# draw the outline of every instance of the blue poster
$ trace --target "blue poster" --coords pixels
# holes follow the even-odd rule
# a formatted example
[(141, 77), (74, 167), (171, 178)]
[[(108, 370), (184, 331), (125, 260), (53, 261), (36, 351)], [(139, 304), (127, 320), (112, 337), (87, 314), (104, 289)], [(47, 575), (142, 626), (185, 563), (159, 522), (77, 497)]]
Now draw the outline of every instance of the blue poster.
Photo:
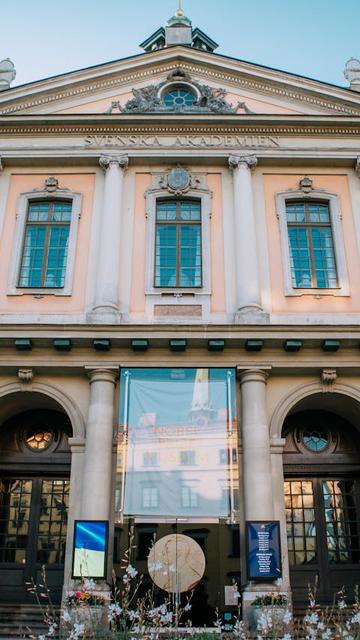
[(258, 521), (254, 522), (246, 522), (247, 557), (248, 569), (248, 578), (251, 580), (275, 580), (281, 577), (282, 573), (280, 538), (280, 526), (278, 521)]
[(73, 578), (106, 578), (106, 558), (108, 531), (108, 521), (75, 521), (74, 528), (74, 545)]

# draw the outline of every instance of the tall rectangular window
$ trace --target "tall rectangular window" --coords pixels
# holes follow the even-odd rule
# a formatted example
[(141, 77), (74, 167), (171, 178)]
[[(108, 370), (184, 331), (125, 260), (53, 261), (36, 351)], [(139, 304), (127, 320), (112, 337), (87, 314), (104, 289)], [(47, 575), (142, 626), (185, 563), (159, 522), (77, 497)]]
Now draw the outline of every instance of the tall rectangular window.
[(294, 288), (333, 288), (338, 286), (333, 239), (329, 206), (327, 202), (293, 202), (286, 202), (286, 211), (288, 230), (292, 284)]
[(201, 209), (200, 202), (191, 200), (163, 200), (157, 202), (156, 213), (155, 271), (155, 287), (202, 287), (201, 219)]
[(40, 202), (31, 202), (28, 207), (18, 286), (33, 288), (64, 288), (72, 207), (72, 203), (67, 201), (42, 201)]

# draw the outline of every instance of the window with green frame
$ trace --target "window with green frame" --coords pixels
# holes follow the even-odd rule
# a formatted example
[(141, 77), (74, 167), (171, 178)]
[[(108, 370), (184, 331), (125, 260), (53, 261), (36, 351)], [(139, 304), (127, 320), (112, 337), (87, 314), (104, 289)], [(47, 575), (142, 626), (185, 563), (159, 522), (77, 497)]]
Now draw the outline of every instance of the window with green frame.
[(292, 284), (294, 288), (334, 288), (338, 286), (338, 282), (329, 204), (328, 202), (312, 201), (288, 201), (286, 205), (286, 210), (290, 256), (290, 261)]
[(72, 207), (72, 202), (61, 200), (50, 200), (48, 201), (34, 201), (29, 204), (27, 215), (18, 284), (19, 287), (38, 288), (63, 288), (65, 283), (66, 266)]
[(186, 288), (202, 286), (202, 256), (201, 223), (201, 205), (199, 201), (193, 200), (186, 200), (172, 199), (170, 200), (158, 200), (156, 208), (155, 257), (155, 269), (154, 286), (168, 288)]

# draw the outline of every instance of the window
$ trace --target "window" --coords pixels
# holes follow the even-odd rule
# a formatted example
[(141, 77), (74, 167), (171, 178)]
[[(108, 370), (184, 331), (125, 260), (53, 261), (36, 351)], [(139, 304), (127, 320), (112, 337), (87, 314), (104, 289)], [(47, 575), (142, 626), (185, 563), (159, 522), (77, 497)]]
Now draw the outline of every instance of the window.
[(155, 287), (202, 287), (201, 211), (200, 201), (191, 200), (158, 200), (156, 208), (156, 231), (155, 254)]
[(195, 465), (195, 451), (193, 450), (186, 450), (184, 451), (180, 451), (180, 464), (183, 465), (191, 465), (189, 466)]
[(65, 295), (71, 295), (74, 269), (78, 225), (81, 209), (82, 198), (81, 194), (65, 188), (56, 188), (54, 193), (50, 193), (45, 185), (44, 191), (37, 190), (19, 195), (16, 214), (15, 241), (9, 275), (8, 295), (40, 294)]
[(181, 506), (184, 508), (194, 508), (198, 507), (198, 494), (194, 488), (193, 487), (183, 486), (181, 490)]
[(158, 465), (157, 452), (152, 452), (147, 451), (149, 452), (144, 452), (143, 457), (143, 466), (153, 466), (153, 467)]
[(308, 193), (301, 189), (302, 179), (298, 190), (292, 190), (276, 194), (276, 210), (279, 221), (282, 260), (284, 279), (284, 292), (286, 296), (295, 296), (314, 295), (314, 289), (317, 295), (349, 296), (349, 282), (345, 254), (345, 248), (342, 228), (340, 202), (338, 195), (314, 188)]
[(334, 247), (329, 206), (327, 202), (310, 201), (306, 202), (293, 202), (286, 202), (286, 210), (288, 229), (292, 285), (296, 288), (328, 288), (337, 287), (337, 278)]
[(64, 287), (71, 216), (72, 203), (64, 201), (42, 201), (30, 203), (28, 209), (20, 270), (19, 279), (19, 286), (33, 288), (45, 287), (58, 288)]
[(158, 507), (159, 502), (158, 489), (156, 486), (145, 486), (142, 490), (142, 508), (154, 508)]
[(165, 106), (170, 108), (172, 110), (180, 110), (185, 107), (190, 107), (194, 105), (195, 99), (194, 94), (187, 89), (181, 87), (177, 87), (165, 93), (163, 100)]

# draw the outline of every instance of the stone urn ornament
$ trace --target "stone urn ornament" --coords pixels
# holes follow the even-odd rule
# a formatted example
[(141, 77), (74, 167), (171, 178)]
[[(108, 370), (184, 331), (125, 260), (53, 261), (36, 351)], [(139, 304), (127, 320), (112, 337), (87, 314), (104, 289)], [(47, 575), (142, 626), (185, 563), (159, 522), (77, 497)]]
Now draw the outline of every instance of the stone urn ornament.
[(12, 61), (8, 58), (0, 61), (0, 92), (9, 88), (11, 83), (16, 77), (16, 72), (15, 67)]

